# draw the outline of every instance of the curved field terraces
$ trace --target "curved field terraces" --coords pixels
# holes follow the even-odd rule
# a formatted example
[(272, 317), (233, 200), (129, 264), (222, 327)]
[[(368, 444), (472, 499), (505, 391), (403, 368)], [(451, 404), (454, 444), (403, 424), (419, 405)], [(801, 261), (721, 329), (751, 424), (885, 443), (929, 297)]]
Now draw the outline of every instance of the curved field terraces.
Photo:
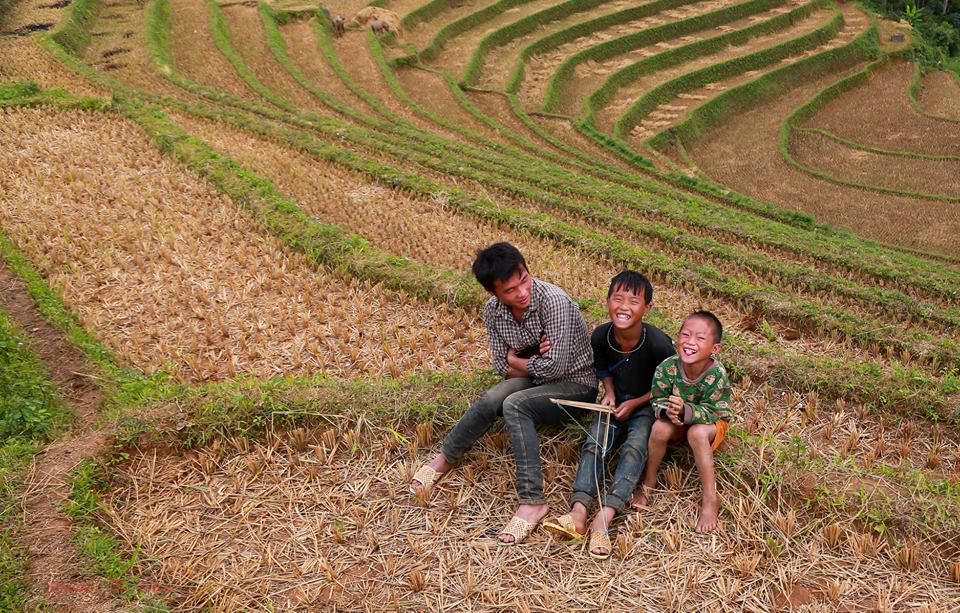
[(923, 77), (922, 92), (920, 100), (923, 107), (931, 114), (960, 121), (960, 81), (956, 75), (941, 71), (935, 71)]
[[(102, 607), (183, 610), (866, 610), (951, 610), (960, 599), (960, 314), (960, 132), (954, 75), (919, 71), (909, 45), (884, 42), (895, 28), (855, 4), (819, 0), (329, 0), (329, 16), (319, 1), (133, 0), (0, 1), (0, 276), (12, 297), (0, 302), (0, 344), (28, 348), (0, 355), (37, 381), (30, 402), (77, 412), (74, 424), (50, 408), (36, 413), (37, 432), (12, 433), (0, 457), (0, 559), (16, 561), (0, 569), (0, 609), (33, 605), (80, 612), (85, 588)], [(686, 313), (709, 308), (724, 322), (723, 360), (732, 375), (736, 418), (716, 457), (722, 528), (707, 536), (691, 531), (700, 490), (692, 457), (684, 450), (668, 459), (650, 509), (614, 519), (612, 560), (594, 562), (581, 542), (565, 545), (539, 529), (521, 547), (499, 547), (494, 539), (515, 505), (510, 437), (497, 425), (428, 495), (410, 496), (409, 479), (472, 400), (493, 382), (480, 310), (488, 295), (469, 274), (476, 250), (502, 239), (520, 247), (534, 275), (565, 288), (593, 327), (605, 321), (608, 279), (627, 267), (646, 273), (657, 288), (647, 320), (674, 335)], [(553, 513), (566, 509), (583, 434), (573, 426), (541, 432), (545, 493)], [(38, 521), (5, 512), (21, 491), (52, 525), (49, 548), (31, 545)], [(401, 30), (377, 35), (358, 12), (368, 8)], [(89, 401), (66, 389), (64, 361), (81, 390), (94, 389)], [(53, 338), (70, 351), (44, 350), (43, 339)]]

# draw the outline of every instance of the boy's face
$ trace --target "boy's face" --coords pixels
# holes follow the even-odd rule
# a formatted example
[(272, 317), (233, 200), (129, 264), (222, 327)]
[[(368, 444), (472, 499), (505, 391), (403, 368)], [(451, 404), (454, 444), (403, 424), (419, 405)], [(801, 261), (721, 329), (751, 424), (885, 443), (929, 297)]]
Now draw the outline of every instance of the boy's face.
[(532, 286), (532, 278), (525, 266), (521, 265), (513, 274), (504, 281), (494, 280), (494, 287), (493, 294), (504, 304), (513, 310), (522, 311), (529, 307), (530, 303)]
[(642, 293), (635, 293), (617, 286), (607, 299), (608, 312), (611, 321), (616, 329), (629, 329), (642, 324), (643, 318), (652, 307), (646, 301)]
[(680, 331), (676, 344), (677, 352), (683, 364), (695, 364), (709, 360), (712, 354), (720, 350), (720, 343), (716, 343), (714, 339), (714, 329), (709, 321), (701, 317), (691, 317), (685, 321)]

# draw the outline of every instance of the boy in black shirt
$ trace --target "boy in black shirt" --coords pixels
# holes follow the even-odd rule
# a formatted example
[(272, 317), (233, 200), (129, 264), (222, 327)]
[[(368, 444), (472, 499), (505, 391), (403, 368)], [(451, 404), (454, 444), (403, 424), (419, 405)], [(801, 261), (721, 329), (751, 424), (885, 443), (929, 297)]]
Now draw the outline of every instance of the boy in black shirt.
[(643, 323), (643, 318), (651, 307), (653, 288), (648, 279), (635, 271), (624, 271), (613, 278), (608, 291), (607, 304), (611, 321), (598, 327), (591, 336), (595, 368), (604, 388), (602, 403), (615, 409), (606, 434), (607, 417), (599, 413), (594, 419), (589, 436), (583, 445), (578, 472), (574, 482), (570, 513), (544, 522), (544, 529), (562, 537), (577, 539), (584, 537), (589, 512), (605, 476), (603, 459), (611, 453), (617, 442), (623, 441), (612, 485), (602, 501), (603, 507), (594, 517), (590, 527), (589, 554), (597, 560), (610, 557), (611, 545), (607, 528), (617, 513), (626, 506), (642, 473), (647, 457), (647, 443), (654, 417), (649, 401), (652, 378), (656, 368), (662, 361), (675, 353), (672, 341), (664, 332), (652, 325)]

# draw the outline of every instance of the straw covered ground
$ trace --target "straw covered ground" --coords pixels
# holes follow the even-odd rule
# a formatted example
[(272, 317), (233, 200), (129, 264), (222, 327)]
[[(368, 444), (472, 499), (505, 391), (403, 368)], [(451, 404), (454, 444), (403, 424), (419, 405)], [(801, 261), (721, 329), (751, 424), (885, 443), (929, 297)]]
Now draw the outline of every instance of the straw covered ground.
[[(777, 144), (782, 119), (820, 90), (867, 65), (866, 59), (786, 85), (780, 95), (717, 125), (684, 153), (721, 187), (659, 170), (565, 116), (539, 113), (552, 76), (569, 56), (629, 34), (735, 7), (744, 0), (658, 0), (656, 13), (624, 23), (612, 18), (556, 37), (562, 44), (528, 58), (517, 98), (497, 91), (458, 91), (456, 81), (482, 39), (503, 27), (522, 34), (490, 55), (477, 83), (501, 88), (520, 49), (566, 28), (644, 3), (614, 0), (568, 15), (573, 5), (543, 0), (379, 1), (401, 18), (422, 7), (425, 19), (381, 40), (386, 58), (412, 57), (446, 27), (466, 17), (428, 66), (384, 65), (366, 26), (334, 36), (317, 0), (270, 2), (271, 10), (238, 0), (58, 1), (0, 0), (0, 27), (65, 19), (52, 36), (0, 36), (0, 261), (56, 337), (79, 352), (70, 373), (97, 387), (98, 414), (67, 395), (80, 420), (39, 457), (38, 466), (71, 451), (58, 473), (42, 471), (8, 487), (0, 453), (0, 489), (30, 493), (49, 474), (48, 506), (69, 563), (82, 552), (91, 569), (56, 571), (89, 580), (133, 610), (160, 602), (173, 611), (303, 610), (572, 611), (960, 611), (960, 375), (957, 371), (957, 220), (938, 202), (826, 183), (787, 164)], [(684, 314), (707, 307), (724, 321), (723, 359), (732, 376), (736, 418), (717, 458), (722, 527), (709, 535), (695, 533), (700, 488), (689, 452), (668, 456), (650, 509), (616, 518), (612, 559), (595, 563), (582, 542), (562, 543), (538, 529), (521, 547), (501, 547), (495, 537), (517, 506), (510, 440), (498, 424), (432, 492), (412, 497), (407, 483), (463, 411), (494, 379), (478, 312), (483, 293), (467, 276), (476, 249), (501, 239), (520, 246), (534, 276), (560, 285), (579, 303), (591, 327), (604, 319), (608, 280), (626, 265), (648, 274), (657, 289), (648, 320), (673, 335)], [(918, 111), (907, 94), (914, 66), (892, 63), (872, 79), (827, 105), (794, 133), (793, 153), (807, 164), (890, 186), (957, 194), (957, 123), (929, 99), (959, 87), (944, 75), (926, 75)], [(574, 114), (607, 76), (643, 58), (754, 24), (799, 3), (795, 0), (680, 36), (584, 63), (563, 87), (561, 111)], [(833, 7), (784, 29), (641, 78), (620, 90), (598, 117), (602, 133), (643, 93), (664, 80), (794, 38), (825, 22)], [(540, 431), (545, 487), (553, 516), (566, 510), (586, 423)], [(657, 130), (678, 123), (694, 106), (761, 74), (755, 71), (685, 92), (659, 110)], [(30, 601), (72, 613), (83, 605), (60, 605), (40, 578), (54, 566), (25, 546)], [(846, 43), (871, 25), (858, 7), (837, 4), (848, 18), (841, 35), (803, 57)], [(330, 11), (350, 19), (368, 0), (333, 0)], [(551, 8), (535, 29), (514, 23)], [(29, 325), (23, 332), (34, 345), (46, 332)], [(0, 610), (6, 583), (0, 538)], [(729, 187), (772, 202), (785, 210), (725, 190)]]
[[(442, 404), (439, 420), (419, 424), (390, 415), (381, 421), (367, 412), (325, 417), (323, 421), (252, 440), (239, 436), (216, 437), (199, 450), (180, 455), (167, 447), (138, 448), (118, 470), (107, 521), (132, 546), (140, 546), (140, 576), (162, 590), (177, 610), (211, 609), (366, 610), (782, 610), (792, 606), (809, 611), (896, 610), (955, 611), (960, 588), (949, 576), (958, 552), (958, 498), (936, 494), (941, 473), (958, 482), (958, 443), (939, 432), (867, 417), (848, 407), (819, 406), (816, 395), (803, 397), (746, 382), (736, 399), (746, 423), (745, 434), (727, 441), (718, 456), (719, 486), (723, 500), (722, 529), (714, 535), (693, 533), (699, 489), (688, 453), (680, 452), (668, 460), (651, 510), (615, 520), (615, 554), (606, 564), (591, 561), (582, 543), (561, 543), (539, 530), (522, 547), (498, 547), (495, 534), (514, 508), (513, 463), (505, 433), (494, 429), (426, 499), (410, 497), (405, 488), (413, 469), (431, 454), (465, 401), (435, 387), (401, 392)], [(553, 511), (563, 511), (578, 459), (582, 432), (573, 427), (541, 433), (546, 491)], [(347, 401), (343, 391), (312, 389), (296, 393), (322, 408)], [(932, 448), (944, 461), (935, 471), (915, 465), (909, 456)], [(352, 405), (397, 403), (392, 391), (380, 398), (368, 391)]]
[(354, 280), (339, 278), (265, 236), (236, 204), (158, 154), (145, 135), (121, 120), (73, 112), (5, 111), (0, 132), (2, 223), (14, 241), (34, 260), (52, 285), (61, 288), (68, 304), (130, 362), (148, 371), (167, 368), (188, 381), (219, 379), (245, 373), (267, 376), (321, 371), (348, 376), (358, 373), (402, 375), (419, 369), (470, 369), (481, 364), (485, 336), (475, 314), (416, 301)]

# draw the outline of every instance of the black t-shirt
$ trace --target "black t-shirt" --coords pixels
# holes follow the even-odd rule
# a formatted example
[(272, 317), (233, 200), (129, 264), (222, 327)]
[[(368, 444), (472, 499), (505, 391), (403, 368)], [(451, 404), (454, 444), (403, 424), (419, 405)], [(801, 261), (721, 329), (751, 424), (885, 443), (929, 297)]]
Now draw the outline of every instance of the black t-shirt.
[[(600, 379), (610, 376), (614, 379), (615, 393), (618, 399), (624, 396), (639, 397), (649, 392), (656, 367), (665, 359), (676, 353), (671, 339), (661, 330), (652, 324), (642, 323), (644, 332), (641, 337), (642, 345), (634, 351), (625, 355), (619, 352), (620, 347), (615, 337), (611, 321), (597, 327), (592, 334), (591, 341), (594, 358), (594, 366)], [(628, 346), (627, 352), (635, 348)]]

